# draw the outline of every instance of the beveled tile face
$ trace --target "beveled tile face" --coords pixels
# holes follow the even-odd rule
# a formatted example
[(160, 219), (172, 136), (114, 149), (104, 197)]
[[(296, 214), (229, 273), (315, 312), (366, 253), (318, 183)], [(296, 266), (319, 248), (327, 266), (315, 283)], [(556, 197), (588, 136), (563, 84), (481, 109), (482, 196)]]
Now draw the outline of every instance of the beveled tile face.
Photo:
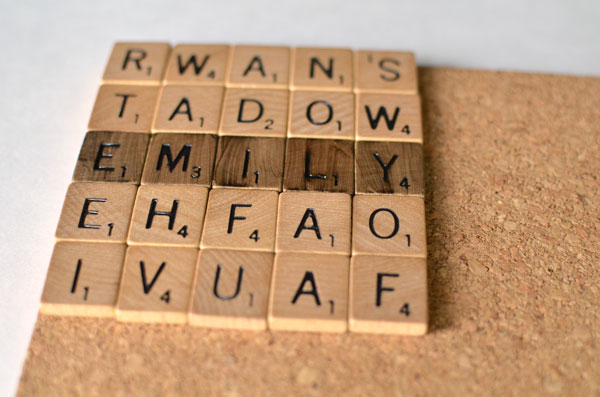
[(195, 325), (213, 327), (261, 330), (266, 329), (267, 311), (273, 257), (273, 253), (206, 249), (200, 252), (195, 284), (190, 312), (190, 324)]
[(110, 57), (106, 66), (102, 82), (104, 84), (138, 84), (159, 85), (164, 73), (166, 64), (170, 51), (170, 47), (168, 43), (119, 42), (114, 45)]
[(155, 86), (125, 85), (102, 85), (99, 89), (95, 104), (88, 125), (88, 130), (93, 131), (110, 131), (133, 132), (149, 133), (151, 129), (159, 87)]
[(134, 203), (137, 187), (133, 185), (123, 184), (83, 183), (72, 183), (68, 188), (56, 233), (56, 240), (99, 242), (106, 242), (125, 243)]
[(58, 315), (93, 316), (110, 317), (114, 316), (120, 277), (126, 249), (125, 244), (85, 243), (74, 242), (60, 242), (55, 245), (47, 275), (40, 306), (40, 313)]
[(427, 283), (426, 260), (422, 258), (408, 258), (396, 256), (354, 256), (351, 261), (350, 302), (349, 327), (351, 332), (360, 332), (417, 335), (425, 334), (427, 330)]
[(398, 95), (361, 93), (356, 96), (357, 134), (357, 140), (412, 142), (423, 143), (420, 98), (415, 95)]
[(353, 197), (352, 234), (352, 255), (397, 255), (426, 258), (427, 250), (426, 245), (424, 205), (423, 198), (419, 197), (388, 195), (357, 195)]
[(327, 255), (287, 253), (283, 253), (275, 255), (274, 274), (272, 280), (269, 313), (269, 328), (273, 330), (285, 330), (331, 332), (346, 332), (347, 326), (349, 257), (340, 255)]
[(291, 93), (288, 138), (308, 138), (341, 139), (353, 140), (355, 135), (354, 116), (354, 97), (353, 93), (339, 92), (297, 91)]
[(158, 104), (158, 108), (151, 132), (172, 133), (193, 133), (216, 134), (218, 129), (223, 93), (223, 87), (186, 86), (168, 85), (162, 88)]
[(355, 53), (356, 61), (356, 79), (355, 77), (356, 84), (355, 89), (361, 92), (374, 92), (408, 94), (418, 94), (417, 79), (417, 70), (413, 53), (408, 52), (386, 51), (378, 51), (362, 50)]
[(225, 95), (222, 117), (219, 131), (219, 135), (232, 135), (285, 138), (287, 133), (288, 101), (289, 94), (287, 90), (264, 89), (247, 89), (227, 88)]
[(232, 52), (231, 66), (227, 86), (249, 88), (278, 88), (287, 89), (289, 84), (290, 54), (290, 50), (288, 47), (268, 46), (257, 46), (239, 45), (233, 47)]
[(351, 91), (353, 86), (353, 66), (352, 51), (347, 49), (313, 48), (295, 48), (293, 51), (292, 90), (324, 90)]
[(222, 248), (242, 250), (254, 250), (272, 252), (274, 248), (275, 233), (278, 199), (278, 192), (270, 190), (239, 189), (217, 188), (210, 191), (201, 243), (201, 248)]
[(229, 46), (225, 45), (218, 45), (206, 44), (202, 45), (186, 44), (182, 44), (174, 47), (169, 60), (165, 77), (165, 84), (179, 84), (224, 85), (229, 55)]

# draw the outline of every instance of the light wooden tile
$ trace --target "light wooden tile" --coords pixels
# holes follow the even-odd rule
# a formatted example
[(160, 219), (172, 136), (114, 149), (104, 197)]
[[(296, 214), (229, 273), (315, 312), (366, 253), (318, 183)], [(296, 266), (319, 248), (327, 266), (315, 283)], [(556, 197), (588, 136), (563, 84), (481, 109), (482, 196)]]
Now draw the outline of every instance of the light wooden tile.
[(166, 84), (190, 84), (213, 85), (224, 85), (229, 55), (229, 46), (217, 44), (181, 44), (175, 46), (172, 51), (168, 64), (165, 79)]
[(332, 332), (345, 332), (347, 328), (349, 257), (340, 255), (330, 255), (283, 253), (278, 253), (275, 258), (269, 306), (269, 328), (273, 330), (286, 330)]
[(99, 89), (97, 96), (88, 125), (88, 130), (97, 131), (110, 131), (133, 132), (149, 133), (151, 129), (159, 87), (155, 86), (117, 85), (102, 85)]
[(235, 135), (285, 138), (287, 133), (288, 101), (289, 95), (287, 90), (263, 89), (249, 89), (227, 88), (225, 95), (222, 117), (218, 135)]
[(356, 142), (356, 193), (392, 193), (396, 194), (424, 196), (423, 161), (421, 144), (415, 143), (381, 142)]
[(354, 113), (354, 97), (352, 93), (340, 92), (298, 91), (293, 91), (291, 95), (288, 133), (288, 137), (301, 138), (345, 139), (354, 140), (355, 136)]
[(284, 190), (304, 190), (354, 193), (354, 143), (350, 141), (337, 140), (290, 138), (287, 142), (286, 149), (284, 179)]
[(114, 316), (120, 277), (126, 249), (125, 244), (87, 243), (59, 242), (55, 245), (47, 275), (40, 306), (40, 312), (44, 314), (109, 317)]
[(72, 183), (68, 188), (56, 232), (56, 240), (61, 240), (97, 242), (125, 242), (133, 208), (137, 187), (133, 185), (123, 184), (83, 183)]
[(289, 82), (290, 56), (290, 48), (286, 47), (272, 46), (261, 46), (240, 45), (232, 47), (232, 55), (229, 76), (227, 83), (228, 86), (248, 88), (282, 88), (287, 89)]
[(418, 94), (417, 77), (417, 69), (413, 53), (407, 52), (362, 50), (355, 53), (355, 89), (361, 92), (374, 92), (408, 94)]
[(128, 239), (129, 245), (162, 245), (195, 247), (199, 246), (208, 193), (208, 188), (201, 186), (173, 186), (143, 185), (138, 189)]
[(187, 314), (192, 288), (198, 250), (190, 248), (135, 246), (127, 249), (123, 273), (120, 286), (117, 304), (117, 319), (123, 321), (173, 323), (187, 323)]
[(352, 234), (352, 254), (400, 255), (412, 257), (420, 257), (425, 258), (427, 252), (425, 226), (424, 199), (420, 197), (389, 195), (358, 195), (353, 197)]
[(425, 334), (427, 330), (428, 315), (427, 298), (427, 271), (425, 258), (409, 258), (394, 256), (353, 256), (351, 262), (349, 328), (351, 332), (361, 332), (391, 334), (418, 335)]
[(195, 133), (216, 134), (218, 129), (223, 93), (223, 87), (188, 86), (168, 85), (162, 88), (158, 103), (158, 107), (151, 132), (172, 133)]
[(267, 312), (273, 257), (273, 253), (258, 252), (217, 250), (201, 250), (197, 268), (192, 302), (190, 308), (190, 323), (194, 325), (211, 327), (262, 330), (266, 329)]
[(351, 195), (342, 193), (305, 192), (298, 191), (280, 193), (279, 200), (276, 239), (276, 252), (288, 252), (321, 253), (350, 255), (351, 200)]
[(231, 137), (219, 136), (213, 182), (213, 186), (249, 188), (277, 190), (281, 190), (283, 176), (285, 139), (279, 138)]
[(148, 84), (159, 85), (162, 79), (170, 49), (169, 43), (124, 42), (119, 42), (114, 45), (102, 79), (103, 84)]
[(420, 98), (416, 95), (399, 95), (361, 93), (356, 95), (356, 109), (357, 119), (356, 140), (414, 142), (423, 143)]
[(293, 50), (292, 73), (292, 89), (325, 90), (351, 91), (353, 86), (353, 58), (352, 51), (347, 49), (317, 48), (296, 48)]
[(115, 182), (139, 184), (141, 177), (149, 139), (149, 135), (143, 134), (100, 131), (92, 131), (87, 133), (79, 155), (73, 177), (73, 182)]

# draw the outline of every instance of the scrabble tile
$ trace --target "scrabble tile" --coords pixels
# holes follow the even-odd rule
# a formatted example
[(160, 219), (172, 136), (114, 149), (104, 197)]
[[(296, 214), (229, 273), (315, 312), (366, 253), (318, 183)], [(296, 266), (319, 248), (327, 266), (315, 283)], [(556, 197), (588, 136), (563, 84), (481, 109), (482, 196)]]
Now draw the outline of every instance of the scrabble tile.
[(354, 97), (352, 93), (340, 92), (296, 91), (291, 93), (288, 137), (303, 138), (345, 139), (354, 140), (355, 135), (354, 116)]
[(264, 88), (282, 88), (287, 89), (289, 84), (290, 50), (288, 47), (239, 45), (232, 48), (231, 65), (227, 85), (232, 87), (255, 88), (259, 87)]
[(336, 140), (290, 138), (287, 142), (286, 149), (284, 179), (284, 190), (308, 190), (353, 193), (354, 185), (354, 143), (350, 141)]
[(278, 138), (225, 137), (221, 136), (218, 143), (213, 182), (213, 186), (228, 187), (241, 187), (261, 189), (281, 190), (283, 175), (283, 165), (285, 140)]
[(347, 326), (349, 259), (347, 256), (335, 255), (283, 253), (275, 256), (269, 307), (269, 328), (273, 330), (286, 330), (332, 332), (346, 332)]
[(419, 197), (387, 195), (358, 195), (353, 197), (352, 234), (352, 255), (367, 254), (390, 255), (399, 255), (426, 258), (426, 242), (424, 204), (423, 198)]
[(40, 306), (40, 312), (45, 314), (110, 317), (115, 315), (115, 308), (121, 272), (126, 248), (124, 244), (86, 243), (60, 242), (55, 245), (47, 275)]
[(159, 100), (155, 119), (152, 128), (152, 132), (172, 133), (170, 132), (201, 133), (217, 134), (223, 94), (223, 87), (186, 86), (168, 85), (162, 88)]
[(169, 60), (165, 77), (166, 84), (191, 84), (214, 85), (224, 85), (229, 54), (229, 46), (225, 45), (207, 44), (200, 45), (192, 44), (182, 44), (174, 47)]
[(99, 89), (97, 96), (88, 125), (88, 130), (95, 131), (100, 131), (105, 130), (110, 131), (133, 132), (149, 133), (151, 129), (159, 87), (155, 86), (115, 85), (102, 85)]
[(131, 245), (161, 245), (198, 247), (202, 230), (208, 192), (207, 187), (197, 186), (174, 186), (142, 185), (138, 190), (127, 242)]
[(170, 49), (169, 43), (120, 42), (115, 44), (107, 64), (102, 81), (103, 84), (148, 84), (159, 85), (162, 79)]
[(350, 255), (351, 200), (351, 196), (343, 193), (299, 192), (285, 192), (279, 195), (279, 201), (276, 238), (276, 252), (292, 252), (337, 254)]
[(374, 142), (356, 142), (356, 193), (392, 193), (396, 194), (424, 196), (423, 163), (421, 143)]
[(353, 58), (352, 51), (347, 49), (313, 48), (295, 48), (292, 53), (292, 89), (328, 90), (351, 91), (353, 86)]
[(153, 134), (149, 147), (142, 177), (141, 183), (150, 185), (154, 184), (163, 185), (198, 185), (210, 187), (211, 182), (217, 142), (216, 136), (204, 134)]
[(413, 53), (407, 52), (362, 50), (355, 52), (355, 90), (362, 92), (374, 92), (404, 94), (418, 94), (417, 76), (417, 69)]
[(417, 335), (425, 334), (427, 330), (427, 280), (426, 261), (422, 258), (409, 258), (394, 256), (353, 256), (351, 260), (349, 326), (350, 332), (360, 332), (394, 334)]
[(149, 139), (149, 135), (141, 134), (100, 131), (92, 131), (87, 133), (79, 155), (73, 177), (73, 182), (115, 182), (139, 184), (141, 177)]
[(127, 249), (123, 273), (118, 296), (116, 316), (118, 320), (125, 321), (171, 323), (187, 323), (187, 314), (191, 293), (198, 250), (190, 248), (135, 246)]
[(68, 188), (56, 232), (56, 240), (111, 242), (125, 243), (135, 198), (137, 187), (133, 185), (123, 184), (88, 183), (72, 183)]
[(285, 138), (287, 133), (288, 101), (289, 95), (287, 90), (261, 89), (247, 89), (227, 88), (225, 95), (222, 117), (219, 131), (219, 135), (235, 135)]
[(379, 94), (361, 93), (356, 95), (356, 113), (357, 117), (356, 140), (415, 142), (423, 143), (420, 98), (416, 95), (399, 95)]
[(190, 323), (193, 325), (224, 328), (262, 330), (266, 329), (267, 309), (273, 259), (273, 253), (258, 252), (217, 250), (201, 250), (197, 267), (192, 302), (190, 308)]

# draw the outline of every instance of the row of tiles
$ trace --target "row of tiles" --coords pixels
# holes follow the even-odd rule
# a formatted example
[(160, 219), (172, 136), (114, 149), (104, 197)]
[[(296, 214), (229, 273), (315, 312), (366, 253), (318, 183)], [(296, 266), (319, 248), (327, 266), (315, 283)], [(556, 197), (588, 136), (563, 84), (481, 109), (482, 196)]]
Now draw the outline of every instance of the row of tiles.
[(123, 85), (101, 85), (88, 125), (88, 130), (105, 130), (147, 133), (173, 132), (272, 137), (293, 137), (358, 140), (373, 140), (419, 142), (423, 141), (420, 99), (418, 95), (407, 95), (314, 91), (297, 91), (258, 89), (248, 89), (196, 86), (166, 86), (162, 87)]
[(171, 49), (167, 43), (115, 43), (103, 76), (103, 83), (120, 84), (143, 84), (147, 85), (174, 84), (223, 85), (240, 87), (287, 88), (296, 90), (309, 89), (348, 91), (392, 92), (410, 94), (417, 94), (417, 74), (414, 56), (411, 52), (364, 50), (354, 52), (348, 49), (322, 48), (294, 48), (271, 46), (241, 46), (180, 44)]
[(426, 258), (426, 244), (424, 198), (390, 195), (359, 195), (352, 197), (348, 194), (294, 191), (281, 193), (265, 190), (218, 188), (210, 190), (200, 186), (170, 186), (146, 185), (139, 187), (126, 184), (72, 183), (68, 189), (56, 233), (56, 240), (61, 241), (114, 242), (132, 245), (149, 245), (251, 250), (269, 252), (321, 253), (345, 255), (397, 255)]
[(41, 312), (46, 314), (113, 317), (125, 321), (172, 323), (188, 323), (201, 326), (259, 330), (263, 329), (307, 331), (392, 333), (397, 334), (424, 334), (427, 329), (427, 287), (426, 264), (424, 259), (393, 256), (361, 256), (349, 258), (337, 255), (280, 253), (276, 254), (260, 252), (139, 246), (127, 247), (123, 244), (101, 243), (62, 243), (56, 244), (51, 261), (41, 302)]
[(334, 140), (289, 138), (221, 137), (202, 134), (161, 134), (147, 135), (131, 133), (105, 132), (89, 132), (84, 140), (73, 178), (74, 182), (111, 182), (141, 184), (181, 184), (206, 186), (239, 187), (278, 190), (300, 190), (354, 193), (374, 193), (424, 196), (422, 148), (420, 144), (395, 142), (358, 142)]

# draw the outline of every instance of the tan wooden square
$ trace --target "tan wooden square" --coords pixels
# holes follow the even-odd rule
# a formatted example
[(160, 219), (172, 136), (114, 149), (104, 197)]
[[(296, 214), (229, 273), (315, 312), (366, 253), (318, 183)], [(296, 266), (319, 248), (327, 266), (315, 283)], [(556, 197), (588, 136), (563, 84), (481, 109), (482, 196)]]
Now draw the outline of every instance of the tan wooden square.
[(303, 138), (345, 139), (355, 140), (354, 95), (348, 92), (295, 91), (291, 93), (288, 137)]
[(414, 142), (423, 143), (420, 98), (416, 95), (399, 95), (361, 93), (356, 95), (356, 107), (357, 123), (356, 140)]
[(414, 54), (409, 52), (387, 51), (362, 50), (355, 53), (355, 89), (361, 92), (374, 92), (408, 94), (418, 94), (417, 75), (417, 71)]
[(353, 55), (351, 50), (347, 49), (319, 48), (295, 48), (292, 52), (292, 89), (352, 91), (353, 86)]
[(165, 76), (165, 84), (181, 84), (224, 85), (225, 81), (230, 50), (229, 45), (211, 44), (179, 44), (174, 47), (170, 56)]
[(229, 77), (227, 82), (227, 86), (249, 88), (280, 88), (287, 89), (289, 82), (290, 56), (290, 48), (286, 47), (272, 46), (261, 46), (240, 45), (232, 47), (232, 56)]
[(110, 57), (106, 66), (102, 82), (104, 84), (142, 84), (159, 85), (163, 76), (170, 51), (170, 45), (166, 43), (124, 42), (120, 42), (114, 44)]

